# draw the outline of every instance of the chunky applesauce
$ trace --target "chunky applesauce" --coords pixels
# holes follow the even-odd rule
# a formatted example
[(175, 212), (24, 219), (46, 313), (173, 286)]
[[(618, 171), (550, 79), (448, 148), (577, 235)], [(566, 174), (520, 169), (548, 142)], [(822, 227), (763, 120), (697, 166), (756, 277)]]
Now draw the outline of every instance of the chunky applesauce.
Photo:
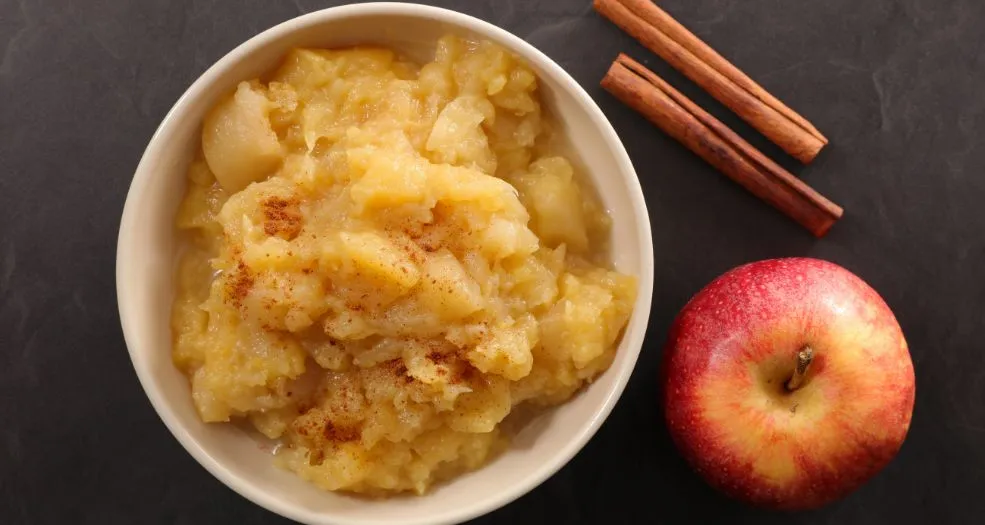
[(520, 403), (542, 406), (564, 402), (609, 366), (635, 298), (636, 279), (607, 269), (605, 253), (609, 216), (560, 151), (538, 98), (536, 75), (511, 54), (493, 44), (446, 37), (438, 42), (433, 62), (420, 66), (385, 48), (294, 49), (271, 76), (242, 83), (212, 109), (204, 121), (200, 152), (188, 170), (188, 189), (175, 220), (184, 242), (172, 315), (174, 363), (189, 377), (195, 406), (205, 422), (243, 421), (281, 443), (275, 460), (324, 489), (376, 494), (400, 491), (424, 492), (435, 482), (483, 465), (509, 442), (501, 424)]

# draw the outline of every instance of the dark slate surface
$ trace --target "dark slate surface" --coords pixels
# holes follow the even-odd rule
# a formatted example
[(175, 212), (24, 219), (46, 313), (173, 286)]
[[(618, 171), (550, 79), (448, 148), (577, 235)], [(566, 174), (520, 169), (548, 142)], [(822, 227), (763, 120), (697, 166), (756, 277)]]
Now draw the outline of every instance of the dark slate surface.
[[(985, 344), (982, 335), (985, 301), (985, 150), (979, 147), (985, 131), (985, 4), (977, 0), (832, 0), (817, 2), (773, 0), (663, 0), (667, 9), (826, 133), (833, 144), (813, 166), (795, 171), (848, 212), (824, 241), (816, 241), (685, 151), (596, 87), (612, 58), (622, 49), (643, 60), (758, 145), (764, 141), (594, 12), (586, 0), (448, 0), (440, 3), (499, 24), (533, 43), (565, 67), (598, 101), (624, 140), (642, 180), (652, 219), (656, 254), (656, 292), (647, 345), (625, 396), (596, 438), (558, 475), (519, 501), (476, 523), (742, 522), (783, 524), (980, 523), (985, 510)], [(124, 197), (139, 156), (160, 119), (186, 87), (213, 61), (256, 32), (301, 13), (336, 4), (318, 0), (133, 0), (0, 0), (0, 522), (7, 524), (273, 524), (286, 522), (234, 494), (199, 467), (168, 433), (147, 402), (131, 368), (118, 324), (114, 285), (115, 241)], [(670, 446), (658, 417), (656, 373), (663, 338), (675, 312), (705, 283), (730, 267), (756, 259), (807, 254), (840, 262), (870, 282), (894, 309), (910, 341), (918, 379), (916, 411), (909, 439), (894, 464), (850, 498), (813, 514), (781, 515), (752, 510), (719, 497), (692, 475)], [(764, 151), (796, 167), (771, 146)]]

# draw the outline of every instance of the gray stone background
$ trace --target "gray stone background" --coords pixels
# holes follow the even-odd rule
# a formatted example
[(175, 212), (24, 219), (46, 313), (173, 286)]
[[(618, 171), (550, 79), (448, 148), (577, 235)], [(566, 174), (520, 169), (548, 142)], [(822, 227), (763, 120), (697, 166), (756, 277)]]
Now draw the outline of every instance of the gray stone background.
[[(985, 313), (985, 148), (985, 4), (977, 0), (661, 0), (662, 5), (785, 102), (812, 120), (833, 142), (813, 166), (803, 169), (590, 9), (589, 0), (449, 0), (436, 3), (491, 21), (530, 41), (567, 69), (599, 103), (625, 142), (641, 179), (652, 219), (656, 256), (656, 292), (647, 343), (627, 392), (597, 436), (566, 468), (526, 497), (476, 523), (762, 523), (766, 524), (981, 523), (985, 512)], [(295, 15), (340, 3), (320, 0), (61, 0), (0, 0), (0, 524), (273, 524), (286, 522), (239, 497), (202, 470), (168, 433), (144, 397), (130, 365), (117, 319), (114, 284), (115, 239), (125, 195), (138, 159), (157, 124), (185, 88), (216, 59), (255, 33)], [(706, 282), (732, 266), (757, 259), (808, 254), (837, 262), (860, 274), (885, 296), (908, 335), (918, 380), (916, 411), (910, 436), (897, 460), (856, 494), (821, 511), (787, 516), (752, 510), (718, 496), (692, 475), (670, 445), (658, 417), (656, 372), (665, 333), (676, 311)], [(599, 81), (619, 50), (640, 59), (847, 210), (826, 240), (818, 241), (720, 175), (598, 88)]]

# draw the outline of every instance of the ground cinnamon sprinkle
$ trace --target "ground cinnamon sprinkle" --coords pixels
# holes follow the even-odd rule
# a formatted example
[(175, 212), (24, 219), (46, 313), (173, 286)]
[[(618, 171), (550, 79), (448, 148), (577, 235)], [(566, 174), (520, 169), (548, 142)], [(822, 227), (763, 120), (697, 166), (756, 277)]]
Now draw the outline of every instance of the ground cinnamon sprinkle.
[(338, 443), (356, 441), (361, 439), (361, 428), (357, 425), (350, 425), (342, 424), (328, 420), (324, 424), (323, 435), (327, 440)]
[(239, 261), (236, 269), (230, 276), (226, 282), (226, 295), (231, 304), (238, 308), (242, 305), (242, 302), (251, 291), (255, 283), (255, 276), (250, 268), (244, 262)]
[(466, 364), (458, 369), (451, 379), (452, 384), (471, 383), (477, 377), (478, 370), (468, 364)]
[(408, 370), (405, 365), (402, 359), (394, 359), (385, 362), (380, 365), (383, 368), (389, 371), (395, 375), (397, 379), (403, 378), (406, 383), (410, 383), (414, 381), (414, 378), (408, 374)]
[(300, 211), (300, 202), (296, 197), (288, 198), (273, 196), (263, 200), (260, 204), (264, 217), (264, 232), (269, 236), (279, 236), (287, 240), (293, 240), (301, 231), (303, 218)]

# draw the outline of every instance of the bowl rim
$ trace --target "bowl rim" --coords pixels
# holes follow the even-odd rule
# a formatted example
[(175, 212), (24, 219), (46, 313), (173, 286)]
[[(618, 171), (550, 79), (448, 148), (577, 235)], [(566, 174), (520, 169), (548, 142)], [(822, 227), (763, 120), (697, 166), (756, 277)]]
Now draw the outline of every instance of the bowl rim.
[(314, 513), (279, 499), (254, 486), (252, 482), (232, 472), (208, 453), (183, 427), (161, 389), (154, 388), (151, 372), (140, 352), (134, 326), (137, 322), (132, 315), (130, 294), (125, 291), (123, 279), (128, 263), (122, 255), (137, 221), (139, 212), (133, 203), (136, 195), (145, 193), (153, 175), (147, 166), (180, 115), (230, 68), (256, 51), (297, 30), (327, 21), (381, 14), (425, 18), (472, 31), (487, 38), (506, 43), (517, 53), (554, 77), (585, 111), (602, 134), (619, 167), (619, 174), (626, 186), (637, 224), (640, 268), (638, 296), (631, 321), (641, 315), (644, 321), (624, 333), (621, 351), (628, 354), (616, 372), (618, 376), (600, 406), (590, 415), (590, 419), (555, 452), (551, 461), (546, 461), (522, 481), (505, 490), (481, 496), (466, 506), (437, 515), (410, 517), (399, 521), (401, 525), (426, 525), (463, 522), (491, 512), (512, 502), (541, 484), (568, 463), (592, 438), (612, 411), (630, 379), (641, 351), (651, 307), (654, 272), (653, 247), (649, 216), (639, 180), (628, 154), (613, 127), (593, 99), (564, 69), (538, 49), (512, 33), (491, 23), (470, 15), (444, 8), (412, 3), (370, 2), (332, 7), (300, 15), (277, 24), (253, 36), (224, 55), (196, 79), (177, 100), (156, 129), (140, 159), (126, 196), (117, 242), (116, 275), (117, 299), (124, 339), (140, 384), (160, 419), (186, 451), (215, 478), (248, 500), (274, 513), (302, 523), (314, 525), (382, 525), (383, 521), (363, 518), (351, 519), (323, 513)]

